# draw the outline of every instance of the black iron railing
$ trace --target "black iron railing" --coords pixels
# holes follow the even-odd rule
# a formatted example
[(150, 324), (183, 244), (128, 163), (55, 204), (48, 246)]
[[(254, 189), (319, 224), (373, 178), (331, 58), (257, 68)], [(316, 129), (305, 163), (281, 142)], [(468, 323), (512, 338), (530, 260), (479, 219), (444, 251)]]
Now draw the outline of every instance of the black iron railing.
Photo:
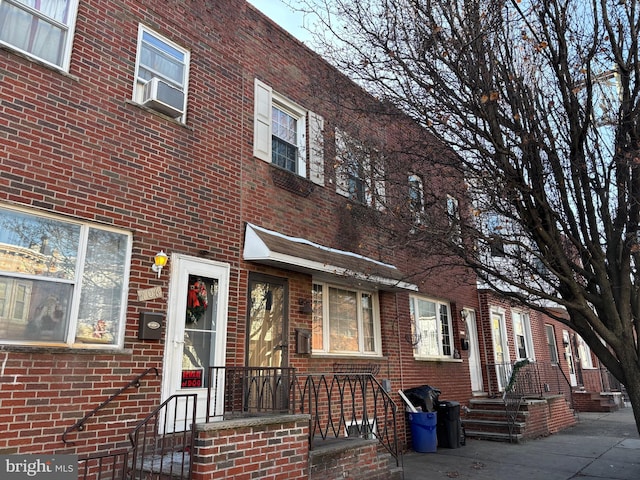
[(250, 416), (292, 413), (310, 414), (309, 444), (311, 449), (318, 441), (333, 438), (360, 437), (378, 440), (394, 457), (399, 465), (399, 450), (397, 436), (397, 405), (371, 373), (296, 374), (294, 368), (222, 367), (210, 367), (208, 375), (207, 421)]
[(309, 442), (312, 449), (318, 440), (325, 440), (330, 438), (358, 437), (378, 440), (396, 460), (399, 466), (399, 452), (397, 436), (397, 406), (385, 390), (371, 374), (336, 374), (319, 374), (297, 375), (295, 384), (298, 402), (295, 409), (300, 413), (311, 414)]
[(167, 478), (178, 480), (190, 480), (193, 460), (191, 454), (194, 447), (197, 399), (197, 394), (180, 394), (171, 396), (139, 423), (129, 435), (131, 449), (101, 454), (88, 455), (79, 459), (79, 479), (88, 480), (162, 479)]
[(515, 426), (519, 413), (521, 405), (525, 398), (542, 398), (553, 395), (563, 395), (569, 406), (573, 407), (573, 396), (570, 382), (557, 364), (521, 360), (512, 364), (495, 364), (488, 366), (494, 368), (497, 376), (503, 388), (503, 396), (509, 429), (510, 440), (514, 441)]
[(128, 389), (132, 387), (139, 388), (141, 379), (151, 373), (155, 373), (155, 377), (159, 377), (159, 373), (157, 368), (151, 367), (138, 375), (125, 385), (92, 410), (85, 414), (83, 418), (78, 421), (73, 425), (67, 428), (62, 435), (62, 440), (65, 444), (69, 443), (66, 437), (71, 432), (75, 430), (82, 431), (84, 430), (86, 421)]
[(210, 367), (208, 372), (207, 421), (218, 419), (261, 415), (293, 413), (295, 402), (295, 368), (247, 367)]
[(549, 363), (530, 361), (520, 361), (513, 363), (487, 364), (487, 369), (490, 376), (497, 380), (497, 387), (489, 393), (495, 394), (507, 391), (526, 397), (537, 398), (552, 395), (564, 395), (569, 403), (572, 405), (571, 384), (559, 365)]

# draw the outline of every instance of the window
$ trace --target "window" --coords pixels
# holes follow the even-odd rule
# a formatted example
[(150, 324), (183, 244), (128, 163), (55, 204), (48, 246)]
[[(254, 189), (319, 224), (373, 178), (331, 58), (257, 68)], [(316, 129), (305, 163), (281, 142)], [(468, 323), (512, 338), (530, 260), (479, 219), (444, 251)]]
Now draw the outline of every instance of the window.
[(414, 348), (414, 355), (418, 358), (452, 358), (452, 353), (451, 336), (452, 330), (450, 309), (449, 304), (417, 296), (410, 296), (410, 306), (411, 322), (415, 332), (416, 344)]
[(505, 250), (503, 236), (503, 226), (499, 215), (492, 213), (487, 218), (487, 227), (489, 238), (491, 256), (496, 257), (505, 257)]
[(0, 338), (0, 342), (7, 344), (50, 344), (121, 345), (124, 328), (128, 274), (131, 248), (131, 235), (122, 231), (20, 210), (0, 207)]
[(545, 330), (548, 348), (550, 356), (550, 362), (555, 365), (559, 364), (558, 363), (558, 353), (554, 327), (548, 324), (545, 324)]
[(461, 234), (459, 204), (457, 199), (449, 195), (447, 195), (446, 203), (447, 215), (451, 232), (451, 238), (455, 243), (459, 243), (461, 239)]
[(381, 355), (381, 336), (377, 294), (373, 292), (352, 289), (348, 287), (333, 286), (322, 283), (313, 283), (313, 322), (312, 345), (314, 353), (328, 353), (370, 355)]
[(68, 71), (71, 53), (72, 40), (77, 8), (77, 0), (0, 0), (0, 43), (4, 44), (51, 65)]
[(590, 348), (582, 338), (578, 335), (576, 335), (576, 340), (580, 364), (583, 369), (593, 369), (594, 367)]
[(140, 24), (138, 36), (138, 43), (135, 79), (133, 98), (135, 102), (146, 105), (167, 115), (184, 122), (187, 102), (189, 59), (190, 55), (188, 51), (173, 43)]
[[(273, 91), (270, 87), (256, 78), (255, 83), (254, 129), (254, 156), (299, 176), (309, 179), (319, 185), (324, 185), (323, 138), (324, 121), (321, 116), (306, 110)], [(309, 132), (309, 158), (307, 158), (307, 123)]]
[(422, 223), (422, 217), (424, 213), (425, 206), (424, 197), (424, 188), (422, 178), (417, 175), (411, 174), (408, 179), (409, 185), (409, 207), (413, 220), (416, 225)]
[(366, 146), (352, 138), (344, 132), (337, 129), (335, 133), (336, 161), (336, 192), (356, 202), (382, 209), (384, 205), (385, 195), (384, 168), (381, 155), (375, 150), (366, 148)]
[(532, 338), (531, 336), (529, 315), (521, 312), (512, 312), (512, 316), (517, 359), (534, 359)]

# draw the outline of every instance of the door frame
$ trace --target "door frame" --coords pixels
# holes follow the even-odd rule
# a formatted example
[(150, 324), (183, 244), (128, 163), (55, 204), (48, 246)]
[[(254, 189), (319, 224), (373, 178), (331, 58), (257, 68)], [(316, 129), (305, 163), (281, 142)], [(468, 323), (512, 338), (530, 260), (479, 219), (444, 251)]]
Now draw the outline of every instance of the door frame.
[(469, 370), (471, 383), (472, 393), (477, 394), (484, 392), (483, 376), (479, 346), (479, 337), (477, 323), (478, 325), (476, 311), (473, 309), (468, 309), (466, 308), (462, 310), (465, 314), (465, 321), (467, 333), (467, 339), (469, 343)]
[[(162, 401), (177, 393), (194, 393), (198, 394), (197, 411), (197, 422), (204, 421), (206, 416), (206, 406), (207, 388), (193, 388), (181, 389), (182, 351), (184, 344), (185, 316), (187, 305), (187, 294), (190, 275), (218, 279), (218, 300), (216, 322), (216, 332), (213, 361), (211, 366), (226, 366), (226, 341), (230, 270), (230, 264), (182, 254), (172, 254), (170, 258), (171, 268), (167, 301), (167, 313), (165, 331), (165, 344), (163, 361), (164, 365), (162, 379)], [(215, 392), (218, 396), (216, 404), (222, 406), (224, 391)], [(205, 378), (209, 372), (204, 372)]]
[[(493, 356), (495, 364), (498, 391), (503, 392), (511, 374), (511, 363), (506, 324), (506, 312), (503, 308), (493, 307), (489, 311), (490, 326), (492, 341)], [(502, 363), (498, 361), (497, 356), (495, 330), (493, 327), (493, 315), (498, 316), (501, 345), (503, 353)]]

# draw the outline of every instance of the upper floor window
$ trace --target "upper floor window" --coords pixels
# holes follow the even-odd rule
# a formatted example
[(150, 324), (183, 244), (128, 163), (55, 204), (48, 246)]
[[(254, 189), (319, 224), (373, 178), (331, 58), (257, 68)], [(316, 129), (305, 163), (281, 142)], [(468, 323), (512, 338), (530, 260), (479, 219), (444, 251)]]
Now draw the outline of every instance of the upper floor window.
[[(256, 78), (255, 83), (254, 126), (254, 156), (299, 176), (310, 180), (319, 185), (324, 185), (324, 147), (323, 136), (324, 122), (321, 116), (303, 108), (274, 91), (271, 87)], [(309, 134), (307, 139), (307, 130)]]
[(446, 202), (446, 207), (449, 224), (451, 231), (451, 240), (457, 243), (461, 240), (461, 221), (459, 207), (459, 203), (457, 199), (451, 195), (447, 195)]
[(78, 346), (95, 345), (121, 346), (123, 341), (128, 275), (131, 251), (131, 233), (19, 209), (0, 207), (0, 342), (5, 344), (70, 345)]
[(450, 308), (448, 303), (442, 302), (419, 296), (412, 295), (410, 298), (410, 311), (412, 328), (414, 329), (414, 336), (416, 340), (414, 350), (414, 355), (418, 358), (453, 358), (452, 345), (452, 328)]
[(375, 292), (344, 287), (334, 286), (322, 283), (313, 283), (313, 320), (312, 347), (314, 353), (326, 353), (368, 355), (381, 355), (381, 338), (378, 299)]
[(415, 224), (420, 224), (422, 221), (425, 208), (424, 193), (424, 187), (422, 178), (417, 175), (413, 174), (408, 177), (409, 187), (409, 206), (412, 217)]
[(135, 79), (133, 100), (149, 107), (173, 118), (178, 118), (184, 123), (186, 116), (189, 62), (190, 56), (188, 51), (140, 24), (139, 29)]
[(336, 161), (336, 192), (356, 202), (380, 209), (384, 208), (385, 192), (384, 167), (381, 154), (374, 149), (368, 148), (362, 143), (354, 139), (343, 131), (336, 130), (335, 135)]
[(69, 70), (73, 32), (78, 4), (77, 0), (0, 0), (0, 43), (7, 45), (46, 63), (67, 71)]

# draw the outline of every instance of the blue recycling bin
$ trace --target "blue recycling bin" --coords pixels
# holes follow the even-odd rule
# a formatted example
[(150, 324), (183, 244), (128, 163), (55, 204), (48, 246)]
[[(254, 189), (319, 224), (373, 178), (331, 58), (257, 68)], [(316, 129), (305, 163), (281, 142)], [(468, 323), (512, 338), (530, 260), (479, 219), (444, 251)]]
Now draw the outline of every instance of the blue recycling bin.
[(409, 419), (412, 441), (413, 450), (422, 453), (433, 453), (437, 451), (437, 412), (418, 412), (416, 413), (409, 413)]

